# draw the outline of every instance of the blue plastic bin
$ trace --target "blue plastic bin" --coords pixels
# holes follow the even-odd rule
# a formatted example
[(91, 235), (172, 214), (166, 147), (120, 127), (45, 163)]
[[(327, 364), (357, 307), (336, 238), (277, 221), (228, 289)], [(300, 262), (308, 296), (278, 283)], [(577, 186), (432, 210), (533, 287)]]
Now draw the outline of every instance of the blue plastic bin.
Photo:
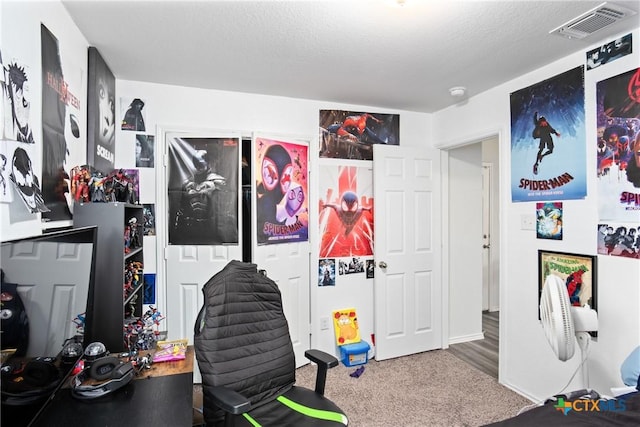
[(349, 367), (353, 366), (366, 364), (368, 361), (368, 352), (371, 346), (365, 341), (361, 341), (356, 343), (347, 344), (340, 346), (340, 356), (341, 360), (344, 365)]

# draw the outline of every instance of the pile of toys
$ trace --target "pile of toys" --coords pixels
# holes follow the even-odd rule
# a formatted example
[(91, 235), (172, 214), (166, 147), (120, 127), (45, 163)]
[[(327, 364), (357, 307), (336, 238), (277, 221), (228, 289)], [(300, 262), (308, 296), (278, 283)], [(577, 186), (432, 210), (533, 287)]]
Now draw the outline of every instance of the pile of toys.
[(79, 203), (98, 202), (122, 202), (134, 204), (138, 203), (138, 196), (135, 190), (135, 183), (133, 178), (123, 169), (118, 169), (111, 172), (105, 176), (102, 172), (89, 165), (84, 165), (71, 168), (71, 194), (74, 200)]
[(131, 352), (139, 350), (148, 350), (156, 348), (156, 344), (160, 335), (159, 326), (160, 322), (165, 318), (155, 307), (151, 306), (140, 318), (133, 318), (124, 325), (124, 335), (125, 345)]
[(125, 266), (124, 273), (124, 278), (123, 295), (126, 300), (143, 282), (143, 263), (136, 261), (128, 261)]

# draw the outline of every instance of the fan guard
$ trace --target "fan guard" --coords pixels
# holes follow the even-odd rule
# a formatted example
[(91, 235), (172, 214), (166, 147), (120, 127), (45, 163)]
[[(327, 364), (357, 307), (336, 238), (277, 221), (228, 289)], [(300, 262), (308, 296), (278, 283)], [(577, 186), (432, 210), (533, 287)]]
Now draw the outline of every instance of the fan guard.
[(571, 307), (566, 287), (562, 280), (557, 275), (549, 275), (546, 279), (543, 287), (540, 306), (541, 319), (544, 332), (548, 341), (557, 357), (562, 361), (566, 361), (573, 357), (575, 350), (575, 331), (571, 311)]

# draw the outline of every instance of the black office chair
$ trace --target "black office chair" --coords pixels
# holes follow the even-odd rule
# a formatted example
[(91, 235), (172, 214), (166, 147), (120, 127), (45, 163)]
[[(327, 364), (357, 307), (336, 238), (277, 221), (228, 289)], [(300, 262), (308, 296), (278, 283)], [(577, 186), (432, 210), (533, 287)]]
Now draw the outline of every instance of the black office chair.
[(348, 425), (347, 417), (334, 403), (324, 397), (324, 392), (327, 370), (339, 364), (336, 358), (319, 350), (307, 350), (305, 356), (318, 365), (315, 390), (295, 386), (295, 359), (287, 322), (283, 312), (281, 295), (276, 283), (257, 270), (257, 265), (233, 260), (223, 270), (216, 274), (203, 286), (204, 304), (197, 318), (194, 330), (194, 347), (203, 383), (203, 414), (207, 427), (218, 426), (331, 426)]

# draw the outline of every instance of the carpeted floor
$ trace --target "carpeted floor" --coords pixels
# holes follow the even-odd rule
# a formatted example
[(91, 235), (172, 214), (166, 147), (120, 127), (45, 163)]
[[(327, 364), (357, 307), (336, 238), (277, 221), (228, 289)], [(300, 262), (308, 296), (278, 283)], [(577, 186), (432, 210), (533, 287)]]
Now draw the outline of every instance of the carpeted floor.
[[(473, 367), (444, 350), (437, 350), (380, 362), (372, 360), (364, 366), (365, 370), (358, 379), (348, 376), (357, 368), (340, 365), (328, 372), (325, 395), (341, 407), (349, 418), (349, 427), (399, 427), (480, 426), (514, 416), (522, 407), (532, 404), (529, 400), (499, 384), (497, 380)], [(315, 365), (307, 365), (296, 370), (297, 385), (313, 388), (315, 384)], [(194, 387), (194, 407), (199, 408), (202, 401), (200, 386)], [(194, 426), (202, 422), (201, 414), (194, 409)]]

